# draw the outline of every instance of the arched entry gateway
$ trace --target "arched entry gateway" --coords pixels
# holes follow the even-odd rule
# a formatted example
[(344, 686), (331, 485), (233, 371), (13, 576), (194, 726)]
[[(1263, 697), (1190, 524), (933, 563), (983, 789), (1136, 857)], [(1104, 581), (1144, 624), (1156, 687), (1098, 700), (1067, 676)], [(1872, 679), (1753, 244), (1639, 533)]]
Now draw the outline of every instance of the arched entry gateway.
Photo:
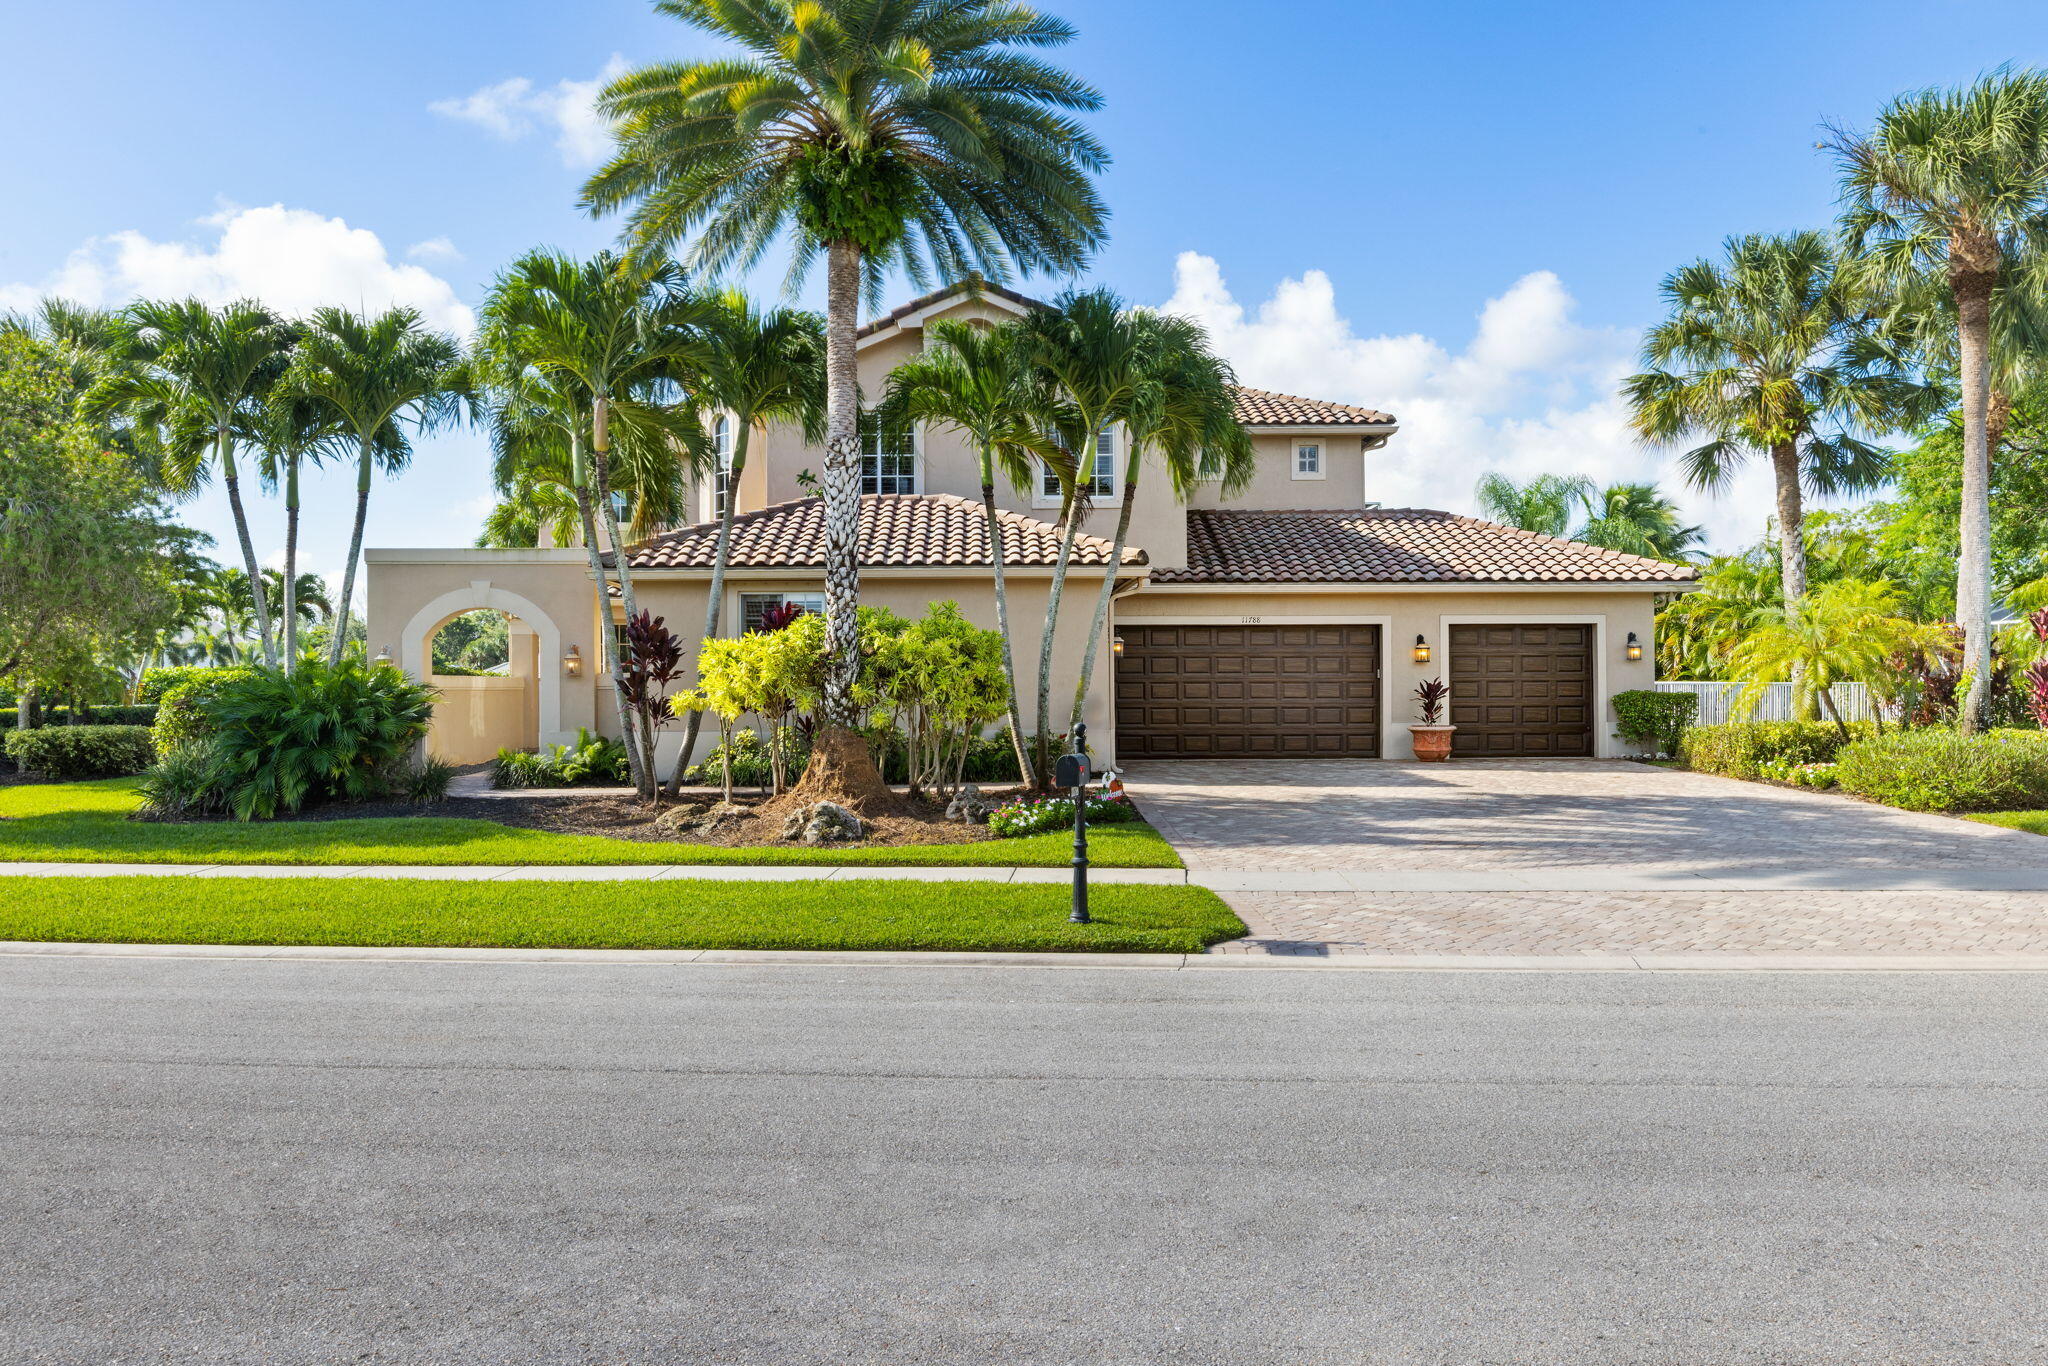
[[(549, 666), (562, 655), (561, 635), (552, 619), (529, 599), (479, 580), (438, 597), (418, 610), (404, 628), (399, 663), (408, 674), (433, 684), (441, 693), (426, 744), (428, 753), (449, 763), (466, 764), (488, 761), (502, 748), (530, 749), (568, 739), (561, 723), (561, 688), (558, 670)], [(465, 614), (480, 610), (494, 611), (506, 618), (508, 657), (505, 673), (476, 676), (451, 676), (434, 672), (434, 641), (445, 625)]]

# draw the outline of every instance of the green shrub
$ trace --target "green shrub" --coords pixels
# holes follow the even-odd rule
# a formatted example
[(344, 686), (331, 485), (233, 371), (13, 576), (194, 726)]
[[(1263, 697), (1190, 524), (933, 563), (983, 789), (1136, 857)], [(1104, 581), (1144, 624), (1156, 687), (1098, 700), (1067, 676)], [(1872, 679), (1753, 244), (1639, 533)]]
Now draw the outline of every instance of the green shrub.
[(536, 753), (502, 748), (494, 761), (493, 786), (503, 789), (589, 785), (622, 786), (630, 781), (630, 761), (624, 745), (580, 727), (574, 744), (553, 744)]
[(59, 779), (78, 779), (138, 774), (149, 768), (155, 757), (149, 727), (129, 725), (70, 725), (45, 727), (8, 734), (5, 741), (6, 754), (21, 769)]
[(169, 680), (159, 696), (152, 737), (159, 755), (167, 755), (185, 746), (203, 741), (212, 735), (212, 727), (204, 715), (204, 705), (224, 687), (253, 675), (258, 671), (248, 666), (216, 669), (154, 670), (150, 673), (180, 672), (189, 676)]
[(1613, 700), (1617, 721), (1617, 738), (1631, 744), (1649, 746), (1654, 756), (1677, 755), (1683, 732), (1696, 720), (1699, 698), (1692, 692), (1661, 692), (1653, 690), (1628, 690), (1614, 694)]
[(219, 765), (212, 746), (205, 743), (187, 744), (160, 756), (157, 763), (140, 776), (137, 785), (145, 803), (133, 816), (140, 820), (175, 820), (224, 814), (226, 807), (224, 787), (220, 779)]
[(1842, 749), (1834, 773), (1842, 790), (1908, 810), (1952, 812), (2048, 808), (2048, 734), (2007, 729), (1971, 736), (1943, 729), (1922, 729), (1863, 740)]
[[(148, 726), (156, 719), (158, 708), (154, 705), (85, 705), (78, 709), (79, 724), (130, 725)], [(67, 725), (71, 723), (73, 711), (67, 706), (45, 706), (38, 706), (35, 727)], [(0, 734), (18, 728), (19, 718), (18, 707), (0, 708)]]
[[(1065, 797), (1046, 797), (1013, 802), (994, 810), (987, 823), (991, 832), (1002, 838), (1012, 838), (1060, 829), (1072, 829), (1075, 813), (1073, 799)], [(1137, 812), (1128, 800), (1120, 796), (1105, 798), (1091, 796), (1087, 800), (1085, 820), (1088, 825), (1125, 823), (1138, 820)]]
[(404, 788), (412, 748), (425, 736), (432, 713), (434, 691), (390, 666), (344, 660), (338, 667), (307, 659), (289, 674), (263, 667), (217, 687), (199, 706), (201, 718), (215, 732), (210, 740), (229, 808), (238, 819), (248, 820), (297, 811), (310, 802), (371, 800)]
[(418, 804), (430, 804), (445, 800), (455, 775), (455, 765), (428, 756), (418, 767), (404, 770), (398, 780), (406, 799)]
[(137, 688), (138, 701), (144, 703), (160, 703), (165, 693), (174, 686), (225, 672), (240, 672), (240, 670), (201, 665), (191, 666), (165, 666), (149, 668), (143, 672)]
[[(1689, 768), (1702, 772), (1751, 780), (1765, 776), (1765, 766), (1795, 766), (1833, 761), (1844, 743), (1838, 728), (1831, 723), (1809, 722), (1737, 722), (1718, 725), (1688, 727), (1682, 734), (1677, 753)], [(1851, 722), (1849, 726), (1851, 740), (1874, 734), (1870, 722)]]

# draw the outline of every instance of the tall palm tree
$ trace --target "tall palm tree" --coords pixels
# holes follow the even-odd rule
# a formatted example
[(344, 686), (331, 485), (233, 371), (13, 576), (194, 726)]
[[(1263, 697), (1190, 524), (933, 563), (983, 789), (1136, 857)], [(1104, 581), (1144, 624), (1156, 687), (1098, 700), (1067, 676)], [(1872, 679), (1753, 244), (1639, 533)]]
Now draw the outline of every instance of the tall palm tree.
[(252, 437), (259, 450), (258, 469), (267, 490), (281, 490), (286, 514), (284, 563), (278, 579), (282, 587), (281, 611), (282, 667), (289, 672), (299, 660), (299, 634), (298, 586), (304, 578), (318, 584), (324, 607), (325, 586), (319, 580), (300, 575), (297, 568), (301, 517), (300, 472), (305, 463), (317, 464), (339, 445), (345, 433), (331, 407), (307, 397), (275, 392), (253, 417)]
[(1103, 148), (1070, 113), (1099, 107), (1098, 91), (1031, 54), (1072, 40), (1072, 26), (1009, 0), (657, 0), (657, 9), (735, 45), (739, 55), (645, 67), (617, 79), (601, 95), (600, 110), (615, 121), (618, 151), (586, 184), (583, 204), (598, 215), (624, 210), (636, 255), (647, 257), (691, 243), (684, 264), (711, 275), (750, 266), (788, 229), (794, 237), (793, 282), (822, 254), (826, 263), (826, 674), (822, 700), (827, 722), (803, 786), (866, 804), (891, 801), (857, 733), (859, 460), (856, 330), (862, 288), (874, 299), (889, 268), (902, 267), (918, 284), (979, 272), (999, 281), (1021, 270), (1073, 271), (1102, 240), (1106, 213), (1089, 177), (1108, 162)]
[(1475, 488), (1475, 499), (1482, 517), (1529, 532), (1556, 537), (1568, 535), (1574, 517), (1593, 495), (1593, 482), (1584, 476), (1538, 475), (1520, 485), (1498, 471), (1482, 476)]
[[(703, 459), (702, 434), (690, 395), (680, 384), (694, 345), (687, 327), (703, 310), (683, 291), (680, 273), (670, 262), (639, 271), (608, 252), (583, 261), (539, 249), (517, 260), (492, 286), (478, 343), (497, 395), (496, 418), (506, 475), (523, 469), (529, 476), (552, 465), (555, 478), (564, 478), (575, 498), (594, 581), (602, 598), (615, 576), (628, 620), (638, 614), (627, 539), (621, 528), (610, 463), (616, 435), (636, 453), (659, 452), (671, 466)], [(653, 737), (648, 725), (637, 726), (623, 696), (614, 691), (635, 785), (648, 801), (655, 797)], [(605, 630), (606, 657), (614, 680), (623, 675), (615, 632)], [(601, 521), (608, 535), (609, 563), (597, 530)], [(599, 621), (610, 623), (610, 603), (600, 601)]]
[[(374, 471), (397, 474), (411, 462), (412, 446), (408, 428), (421, 435), (453, 424), (463, 414), (467, 382), (461, 345), (455, 338), (429, 329), (416, 309), (398, 306), (373, 317), (336, 307), (317, 309), (308, 321), (286, 383), (287, 391), (325, 408), (332, 422), (355, 441), (357, 460), (357, 488), (351, 538), (341, 586), (341, 611), (352, 601)], [(339, 665), (345, 646), (345, 632), (336, 632), (330, 648), (330, 665)]]
[(1829, 142), (1841, 165), (1845, 240), (1867, 278), (1893, 287), (1927, 274), (1946, 281), (1956, 324), (1956, 362), (1964, 429), (1963, 485), (1956, 614), (1965, 634), (1962, 667), (1971, 684), (1960, 709), (1966, 731), (1983, 726), (1991, 682), (1990, 419), (1998, 315), (2041, 300), (2038, 289), (2015, 288), (2019, 274), (2040, 282), (2042, 255), (2048, 251), (2048, 73), (2000, 69), (1964, 89), (1922, 91), (1898, 97), (1884, 108), (1869, 134), (1836, 129)]
[[(259, 569), (241, 493), (237, 450), (270, 393), (287, 369), (297, 332), (289, 323), (254, 301), (240, 301), (216, 308), (194, 298), (180, 301), (141, 301), (124, 309), (116, 362), (93, 386), (86, 398), (86, 411), (102, 416), (120, 416), (163, 451), (162, 478), (172, 493), (186, 493), (204, 483), (217, 465), (226, 490), (249, 585), (258, 581)], [(251, 589), (255, 623), (265, 662), (274, 667), (279, 662), (267, 605)]]
[(1642, 352), (1648, 369), (1623, 383), (1636, 431), (1648, 441), (1663, 443), (1702, 435), (1709, 439), (1680, 458), (1688, 483), (1705, 490), (1724, 489), (1739, 465), (1759, 454), (1769, 458), (1774, 480), (1785, 601), (1794, 604), (1808, 587), (1803, 531), (1805, 492), (1826, 496), (1870, 491), (1887, 477), (1888, 453), (1862, 438), (1916, 425), (1938, 406), (1938, 393), (1913, 379), (1898, 347), (1871, 322), (1875, 301), (1853, 273), (1843, 270), (1829, 241), (1817, 232), (1752, 236), (1729, 239), (1724, 262), (1699, 260), (1669, 275), (1661, 287), (1671, 314), (1647, 332)]
[(1607, 486), (1586, 500), (1586, 521), (1572, 537), (1580, 542), (1620, 552), (1675, 562), (1689, 561), (1704, 540), (1700, 526), (1684, 524), (1677, 508), (1654, 484), (1622, 482)]
[[(726, 424), (727, 441), (714, 443), (714, 467), (709, 473), (717, 492), (716, 513), (719, 522), (702, 639), (718, 636), (738, 488), (746, 468), (754, 428), (772, 422), (798, 424), (812, 441), (822, 437), (824, 400), (823, 321), (815, 314), (787, 309), (757, 310), (744, 294), (732, 290), (715, 297), (690, 329), (694, 343), (689, 361), (691, 387), (700, 402), (716, 412), (713, 422)], [(703, 711), (692, 709), (685, 724), (685, 735), (666, 789), (672, 795), (680, 789), (702, 724)]]
[(1146, 455), (1156, 455), (1164, 466), (1176, 503), (1184, 502), (1201, 481), (1218, 481), (1225, 497), (1244, 489), (1256, 471), (1252, 443), (1236, 417), (1236, 375), (1230, 364), (1211, 350), (1206, 329), (1190, 319), (1139, 311), (1131, 317), (1141, 339), (1136, 392), (1123, 418), (1126, 436), (1120, 507), (1109, 566), (1104, 573), (1085, 645), (1069, 727), (1079, 726), (1130, 527)]
[(1019, 490), (1029, 487), (1035, 472), (1030, 453), (1045, 446), (1036, 424), (1044, 406), (1039, 375), (1031, 362), (1027, 336), (1019, 323), (985, 327), (944, 318), (926, 326), (926, 349), (898, 366), (890, 375), (887, 420), (950, 426), (962, 434), (975, 451), (991, 558), (998, 631), (1001, 638), (1009, 733), (1020, 777), (1028, 779), (1033, 770), (1022, 722), (1007, 595), (1003, 525), (996, 499), (997, 477)]

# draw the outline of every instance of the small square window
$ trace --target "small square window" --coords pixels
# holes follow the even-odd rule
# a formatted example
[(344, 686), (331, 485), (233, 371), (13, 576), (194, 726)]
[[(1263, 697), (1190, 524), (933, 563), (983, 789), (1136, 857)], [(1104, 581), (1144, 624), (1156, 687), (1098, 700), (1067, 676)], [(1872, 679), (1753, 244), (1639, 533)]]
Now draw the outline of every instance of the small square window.
[(864, 414), (859, 421), (862, 446), (861, 492), (865, 494), (913, 494), (917, 492), (917, 458), (915, 434), (911, 429), (893, 427), (885, 429), (878, 414)]
[[(1105, 427), (1098, 433), (1092, 463), (1091, 478), (1085, 481), (1079, 491), (1084, 496), (1095, 498), (1110, 498), (1117, 494), (1116, 430), (1112, 427)], [(1059, 476), (1048, 466), (1041, 469), (1041, 500), (1057, 500), (1062, 495)]]
[(1320, 477), (1322, 472), (1320, 443), (1306, 441), (1296, 443), (1294, 472), (1297, 477)]

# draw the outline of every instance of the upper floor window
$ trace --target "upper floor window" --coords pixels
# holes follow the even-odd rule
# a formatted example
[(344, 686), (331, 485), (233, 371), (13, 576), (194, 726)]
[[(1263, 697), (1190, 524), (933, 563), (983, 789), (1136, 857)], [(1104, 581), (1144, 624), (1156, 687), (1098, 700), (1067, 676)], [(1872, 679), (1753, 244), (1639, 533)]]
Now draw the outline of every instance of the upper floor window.
[(1324, 454), (1322, 442), (1315, 440), (1297, 440), (1294, 445), (1293, 477), (1299, 479), (1319, 479), (1324, 477)]
[(779, 609), (794, 607), (803, 613), (822, 615), (825, 610), (823, 593), (769, 593), (741, 593), (742, 632), (758, 632), (764, 628), (768, 614)]
[[(1083, 496), (1098, 498), (1114, 497), (1117, 492), (1117, 433), (1114, 427), (1104, 427), (1097, 435), (1094, 452), (1079, 492)], [(1040, 500), (1058, 500), (1061, 496), (1060, 479), (1051, 467), (1042, 467), (1041, 472)]]
[(716, 464), (714, 475), (714, 515), (720, 518), (724, 516), (727, 500), (730, 494), (730, 480), (734, 454), (735, 428), (729, 416), (721, 413), (715, 418), (713, 426), (713, 441)]
[(917, 492), (917, 442), (914, 428), (901, 426), (885, 426), (878, 414), (862, 414), (859, 428), (862, 446), (861, 489), (862, 494), (912, 494)]

